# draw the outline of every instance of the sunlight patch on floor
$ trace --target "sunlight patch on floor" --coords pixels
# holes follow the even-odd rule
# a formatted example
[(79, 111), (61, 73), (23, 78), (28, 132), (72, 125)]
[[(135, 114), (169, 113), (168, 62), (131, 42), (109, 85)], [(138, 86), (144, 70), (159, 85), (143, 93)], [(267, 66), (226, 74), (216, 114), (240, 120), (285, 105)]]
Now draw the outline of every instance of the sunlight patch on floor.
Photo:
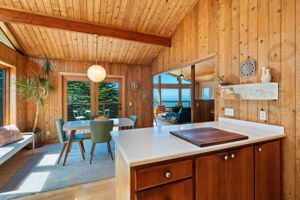
[(47, 154), (44, 156), (43, 157), (37, 166), (51, 166), (56, 165), (57, 159), (58, 161), (59, 154)]

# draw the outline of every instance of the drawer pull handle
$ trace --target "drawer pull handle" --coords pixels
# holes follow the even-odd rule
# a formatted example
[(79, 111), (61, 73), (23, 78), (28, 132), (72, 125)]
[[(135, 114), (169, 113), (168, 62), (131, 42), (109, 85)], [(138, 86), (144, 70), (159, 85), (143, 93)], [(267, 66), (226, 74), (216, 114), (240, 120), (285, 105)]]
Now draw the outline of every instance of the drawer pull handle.
[(262, 147), (259, 147), (258, 150), (260, 152), (262, 152)]
[(170, 178), (171, 177), (171, 173), (170, 172), (166, 172), (165, 175), (166, 178)]
[(226, 160), (228, 160), (228, 155), (227, 155), (223, 158)]
[(235, 158), (235, 154), (231, 154), (231, 158), (234, 159)]

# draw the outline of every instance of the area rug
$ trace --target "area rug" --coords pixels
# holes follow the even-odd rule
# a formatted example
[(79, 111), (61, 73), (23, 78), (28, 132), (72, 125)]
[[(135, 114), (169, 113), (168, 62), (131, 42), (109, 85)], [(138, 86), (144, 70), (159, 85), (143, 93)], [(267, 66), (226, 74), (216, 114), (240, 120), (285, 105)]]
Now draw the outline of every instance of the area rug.
[[(77, 143), (73, 143), (72, 147), (67, 160), (66, 166), (58, 165), (56, 164), (62, 145), (60, 144), (53, 144), (44, 146), (25, 164), (5, 186), (0, 189), (0, 199), (8, 199), (15, 198), (37, 193), (49, 191), (80, 184), (87, 183), (115, 176), (115, 165), (110, 156), (107, 149), (106, 143), (96, 145), (93, 161), (91, 165), (89, 164), (90, 156), (91, 142), (87, 140), (88, 141), (84, 141), (85, 153), (85, 160), (82, 160), (79, 147)], [(114, 151), (114, 143), (111, 142), (113, 153)], [(62, 163), (63, 159), (62, 157), (61, 162)]]

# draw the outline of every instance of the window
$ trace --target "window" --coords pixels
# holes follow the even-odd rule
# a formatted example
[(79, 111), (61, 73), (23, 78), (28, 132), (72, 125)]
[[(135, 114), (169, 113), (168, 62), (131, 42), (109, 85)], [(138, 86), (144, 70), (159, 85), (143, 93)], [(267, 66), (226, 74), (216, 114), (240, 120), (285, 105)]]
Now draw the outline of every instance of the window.
[(159, 89), (155, 88), (153, 90), (153, 104), (154, 102), (153, 106), (154, 108), (158, 106), (158, 90)]
[(91, 105), (90, 86), (90, 82), (88, 81), (68, 81), (67, 84), (67, 105), (68, 121), (83, 120), (90, 119), (91, 109)]
[(209, 100), (210, 98), (210, 88), (203, 88), (202, 91), (202, 98), (205, 100)]
[(166, 74), (161, 74), (161, 84), (177, 84), (179, 83), (177, 77)]
[(174, 101), (178, 102), (179, 100), (179, 89), (161, 89), (161, 97), (162, 95), (161, 100), (164, 101)]
[(182, 101), (190, 101), (190, 97), (191, 89), (183, 89), (181, 90), (182, 94)]
[(191, 84), (191, 81), (189, 81), (184, 79), (180, 82), (182, 82), (182, 84)]
[(158, 79), (159, 75), (155, 75), (157, 76), (153, 76), (153, 84), (158, 84)]
[(0, 29), (0, 42), (5, 44), (7, 46), (15, 50), (15, 48), (5, 34), (1, 28)]

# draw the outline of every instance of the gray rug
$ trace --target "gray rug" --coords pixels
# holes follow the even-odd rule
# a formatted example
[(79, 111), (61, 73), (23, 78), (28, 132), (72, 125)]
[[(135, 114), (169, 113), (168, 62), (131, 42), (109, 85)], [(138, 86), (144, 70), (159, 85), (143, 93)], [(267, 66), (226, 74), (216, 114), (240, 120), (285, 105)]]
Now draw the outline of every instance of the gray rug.
[[(0, 189), (0, 199), (8, 199), (20, 197), (28, 195), (57, 189), (71, 186), (95, 181), (116, 176), (115, 175), (115, 165), (110, 156), (107, 149), (106, 143), (96, 145), (95, 152), (92, 164), (89, 164), (91, 144), (89, 140), (84, 141), (85, 153), (85, 160), (82, 160), (78, 144), (77, 143), (73, 143), (71, 151), (69, 154), (66, 166), (58, 165), (56, 164), (62, 145), (58, 144), (46, 145), (31, 158), (15, 175), (5, 186)], [(111, 142), (113, 153), (114, 151), (114, 143)], [(63, 159), (62, 157), (61, 162), (62, 164)]]

